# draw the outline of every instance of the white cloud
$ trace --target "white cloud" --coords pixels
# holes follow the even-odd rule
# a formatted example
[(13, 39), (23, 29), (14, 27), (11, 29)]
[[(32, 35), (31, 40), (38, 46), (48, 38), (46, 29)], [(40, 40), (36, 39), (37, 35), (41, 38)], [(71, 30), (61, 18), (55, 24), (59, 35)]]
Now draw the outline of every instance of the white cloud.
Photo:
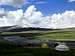
[(75, 2), (75, 0), (68, 0), (68, 2)]
[(36, 24), (37, 26), (36, 26), (37, 28), (39, 24), (42, 18), (41, 17), (43, 16), (41, 12), (36, 10), (35, 6), (33, 5), (32, 5), (29, 7), (28, 8), (24, 14), (24, 18), (25, 16), (26, 20), (28, 20), (28, 22), (32, 25), (30, 26), (35, 27)]
[(34, 5), (31, 5), (31, 6), (27, 8), (26, 12), (24, 13), (25, 17), (28, 17), (32, 15), (32, 14), (36, 9)]
[(25, 3), (26, 3), (26, 0), (0, 0), (0, 4), (7, 4), (19, 7), (20, 6)]
[(52, 17), (52, 27), (55, 28), (66, 28), (75, 27), (75, 11), (65, 11), (64, 13), (60, 14), (53, 14)]
[(5, 8), (0, 8), (0, 17), (6, 16), (7, 12), (3, 9)]
[(24, 11), (20, 9), (15, 11), (9, 11), (7, 15), (8, 16), (4, 16), (1, 18), (0, 16), (0, 27), (3, 26), (11, 26), (9, 25), (13, 26), (11, 25), (17, 25), (23, 27), (33, 27), (46, 28), (51, 28), (55, 29), (64, 28), (68, 28), (75, 27), (75, 11), (66, 11), (60, 14), (61, 13), (50, 15), (52, 16), (43, 16), (43, 15), (39, 10), (38, 12), (34, 5), (32, 5), (28, 7), (25, 13), (22, 12)]
[(65, 11), (64, 13), (60, 14), (61, 13), (55, 14), (51, 15), (53, 16), (48, 16), (44, 17), (42, 13), (40, 11), (38, 12), (33, 4), (32, 6), (28, 7), (28, 9), (26, 11), (24, 16), (26, 16), (24, 17), (28, 19), (27, 20), (31, 23), (32, 27), (36, 27), (45, 28), (62, 28), (75, 27), (75, 11)]

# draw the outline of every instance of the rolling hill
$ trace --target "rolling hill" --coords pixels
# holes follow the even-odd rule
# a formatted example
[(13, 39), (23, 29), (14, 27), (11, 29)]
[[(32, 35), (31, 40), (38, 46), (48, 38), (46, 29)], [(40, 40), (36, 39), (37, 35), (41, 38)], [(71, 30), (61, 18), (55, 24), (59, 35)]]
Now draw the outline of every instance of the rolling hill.
[[(15, 29), (18, 31), (10, 31), (5, 32), (1, 32), (0, 35), (20, 35), (27, 36), (37, 39), (46, 40), (50, 40), (63, 41), (75, 41), (75, 28), (71, 28), (61, 29), (44, 29), (36, 28), (38, 29), (34, 28), (36, 29), (32, 28), (26, 28), (28, 29), (25, 28), (21, 29), (23, 28), (19, 29)], [(23, 31), (19, 31), (17, 30), (21, 30)]]

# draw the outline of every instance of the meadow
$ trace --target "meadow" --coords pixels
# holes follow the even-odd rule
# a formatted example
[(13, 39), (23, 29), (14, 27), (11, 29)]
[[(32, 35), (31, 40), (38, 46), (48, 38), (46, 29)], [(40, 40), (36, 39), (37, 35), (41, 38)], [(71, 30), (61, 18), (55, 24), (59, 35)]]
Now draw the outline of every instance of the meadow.
[[(57, 51), (53, 48), (52, 47), (44, 48), (41, 47), (37, 48), (26, 48), (23, 46), (18, 46), (15, 44), (10, 43), (5, 41), (0, 40), (0, 48), (1, 52), (0, 50), (0, 56), (75, 56), (75, 49), (70, 49), (72, 50), (64, 52), (58, 51)], [(75, 29), (74, 28), (70, 29), (71, 28), (67, 29), (61, 29), (49, 30), (45, 31), (35, 30), (29, 31), (15, 32), (1, 32), (0, 35), (3, 36), (16, 35), (28, 37), (31, 37), (35, 39), (45, 40), (49, 40), (62, 41), (75, 41)]]

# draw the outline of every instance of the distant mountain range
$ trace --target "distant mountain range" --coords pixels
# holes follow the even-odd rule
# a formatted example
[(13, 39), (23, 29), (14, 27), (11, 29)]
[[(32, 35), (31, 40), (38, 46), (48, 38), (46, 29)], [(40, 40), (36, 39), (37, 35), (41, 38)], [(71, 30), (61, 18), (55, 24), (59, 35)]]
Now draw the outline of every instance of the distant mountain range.
[(71, 30), (69, 29), (75, 29), (74, 27), (72, 28), (67, 28), (59, 29), (46, 28), (42, 28), (30, 27), (23, 28), (19, 26), (15, 25), (13, 26), (8, 26), (0, 27), (0, 32), (18, 32), (27, 31), (38, 30), (42, 31), (53, 30), (65, 30), (66, 31), (67, 29)]
[(40, 28), (30, 27), (24, 28), (14, 25), (16, 26), (8, 26), (0, 27), (0, 32), (6, 32), (4, 31), (11, 32), (19, 32), (24, 31), (37, 30), (53, 30), (51, 29), (47, 28), (49, 29), (45, 28)]

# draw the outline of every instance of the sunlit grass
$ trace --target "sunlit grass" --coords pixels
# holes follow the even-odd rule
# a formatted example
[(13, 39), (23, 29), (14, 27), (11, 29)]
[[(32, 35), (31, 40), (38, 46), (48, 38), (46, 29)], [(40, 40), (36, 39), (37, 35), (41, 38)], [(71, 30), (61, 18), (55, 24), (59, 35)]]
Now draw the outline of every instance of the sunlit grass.
[(28, 36), (36, 39), (40, 39), (44, 40), (42, 39), (53, 40), (75, 40), (75, 28), (72, 28), (68, 29), (63, 29), (49, 30), (46, 31), (42, 30), (44, 31), (36, 30), (27, 31), (17, 32), (2, 32), (1, 35), (19, 35)]

